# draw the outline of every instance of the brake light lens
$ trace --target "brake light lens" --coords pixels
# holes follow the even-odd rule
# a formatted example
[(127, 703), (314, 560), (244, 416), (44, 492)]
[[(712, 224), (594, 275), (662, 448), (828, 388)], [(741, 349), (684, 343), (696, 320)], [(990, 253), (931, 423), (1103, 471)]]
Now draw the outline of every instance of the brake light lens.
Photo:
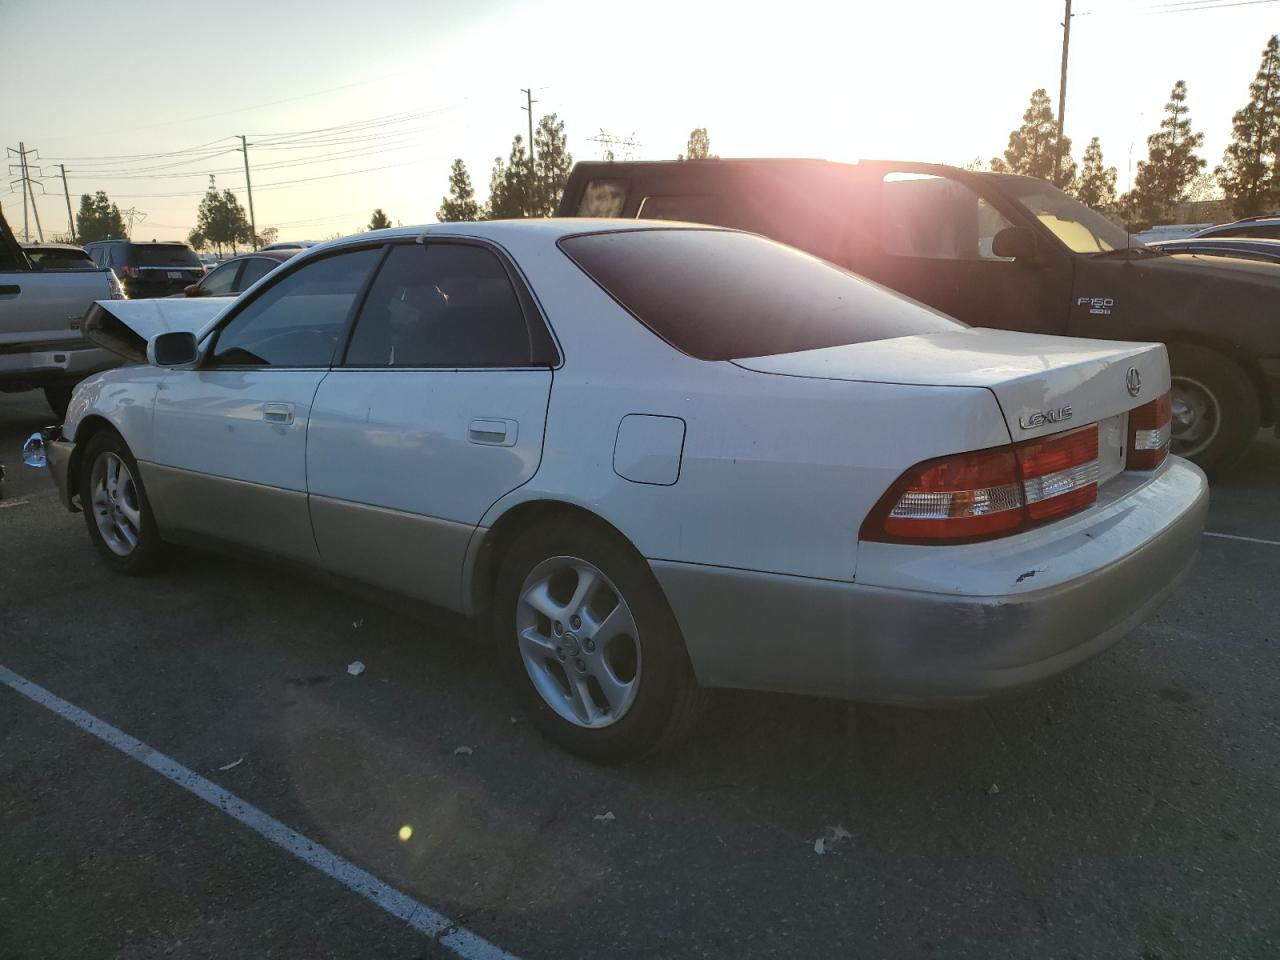
[(860, 530), (860, 539), (880, 542), (950, 544), (976, 542), (1015, 533), (1034, 525), (1073, 513), (1097, 500), (1099, 468), (1097, 423), (1077, 430), (1009, 446), (959, 454), (920, 463), (903, 474), (868, 515)]
[(1129, 439), (1127, 457), (1127, 468), (1137, 470), (1152, 470), (1160, 466), (1168, 455), (1171, 432), (1171, 393), (1167, 393), (1131, 411), (1129, 415)]

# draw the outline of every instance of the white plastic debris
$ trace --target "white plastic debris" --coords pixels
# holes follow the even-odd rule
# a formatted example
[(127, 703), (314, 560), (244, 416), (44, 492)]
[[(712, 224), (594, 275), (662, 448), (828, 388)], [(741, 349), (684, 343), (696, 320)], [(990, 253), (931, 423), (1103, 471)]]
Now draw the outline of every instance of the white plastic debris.
[(826, 842), (824, 837), (819, 837), (814, 842), (814, 852), (819, 855), (824, 855), (826, 852)]
[(612, 811), (608, 811), (603, 814), (594, 815), (592, 820), (604, 822), (609, 822), (617, 819)]
[(994, 783), (992, 783), (986, 792), (990, 795), (994, 796), (1000, 793), (1000, 789), (998, 785)]
[(362, 627), (364, 623), (364, 618), (360, 618), (352, 621), (352, 625), (353, 629), (358, 629)]
[(464, 745), (460, 745), (453, 751), (454, 755), (473, 755), (473, 750), (470, 746)]
[(852, 834), (841, 824), (826, 827), (826, 834), (814, 840), (814, 852), (819, 855), (824, 855), (833, 851), (837, 845), (852, 838)]
[(223, 772), (228, 771), (240, 765), (244, 760), (243, 756), (234, 761), (219, 767), (218, 769)]
[(362, 662), (357, 660), (349, 664), (347, 668), (348, 673), (353, 676), (359, 676), (366, 670), (365, 666)]

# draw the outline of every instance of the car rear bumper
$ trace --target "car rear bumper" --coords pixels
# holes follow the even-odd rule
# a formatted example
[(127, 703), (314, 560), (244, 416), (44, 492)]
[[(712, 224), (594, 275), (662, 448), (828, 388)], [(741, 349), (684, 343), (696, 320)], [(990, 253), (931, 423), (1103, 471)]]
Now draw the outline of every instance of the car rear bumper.
[[(1016, 555), (1019, 566), (1036, 554), (1014, 589), (986, 594), (917, 590), (803, 578), (665, 561), (650, 561), (681, 626), (697, 677), (703, 686), (748, 688), (886, 702), (923, 703), (972, 699), (1047, 679), (1103, 651), (1148, 617), (1188, 572), (1195, 557), (1208, 506), (1208, 490), (1203, 474), (1192, 464), (1173, 458), (1139, 491), (1091, 512), (1087, 523), (1068, 524), (1061, 533), (1023, 542)], [(958, 548), (918, 548), (938, 555)]]

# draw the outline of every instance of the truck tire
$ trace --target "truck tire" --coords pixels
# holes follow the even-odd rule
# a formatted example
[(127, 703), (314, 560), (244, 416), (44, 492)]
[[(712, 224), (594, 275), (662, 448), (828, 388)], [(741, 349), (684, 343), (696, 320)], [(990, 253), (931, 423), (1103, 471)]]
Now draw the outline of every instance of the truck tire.
[(1260, 404), (1253, 382), (1243, 368), (1225, 355), (1213, 349), (1189, 344), (1168, 344), (1172, 378), (1173, 410), (1170, 447), (1172, 453), (1192, 460), (1210, 474), (1219, 474), (1231, 467), (1243, 454), (1257, 434), (1260, 424)]
[(44, 395), (49, 406), (60, 422), (64, 421), (74, 387), (66, 386), (48, 386), (43, 388)]
[(681, 633), (660, 586), (645, 560), (621, 537), (603, 525), (559, 518), (536, 523), (516, 538), (500, 562), (490, 625), (499, 667), (533, 725), (557, 745), (596, 763), (615, 763), (634, 760), (679, 740), (693, 724), (701, 698)]

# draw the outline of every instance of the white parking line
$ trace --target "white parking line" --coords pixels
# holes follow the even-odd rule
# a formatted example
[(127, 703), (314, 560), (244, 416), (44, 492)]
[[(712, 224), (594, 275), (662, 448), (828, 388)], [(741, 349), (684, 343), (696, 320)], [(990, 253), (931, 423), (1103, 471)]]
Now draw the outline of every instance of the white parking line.
[(29, 500), (25, 499), (20, 499), (18, 500), (0, 500), (0, 509), (19, 506), (29, 503)]
[(328, 876), (429, 937), (465, 960), (519, 960), (513, 955), (492, 944), (438, 912), (381, 881), (376, 877), (294, 830), (192, 770), (36, 684), (0, 665), (0, 682), (137, 761), (145, 765)]
[(1205, 531), (1203, 535), (1207, 537), (1246, 542), (1264, 545), (1275, 546), (1280, 547), (1280, 541), (1257, 538), (1245, 536)]

